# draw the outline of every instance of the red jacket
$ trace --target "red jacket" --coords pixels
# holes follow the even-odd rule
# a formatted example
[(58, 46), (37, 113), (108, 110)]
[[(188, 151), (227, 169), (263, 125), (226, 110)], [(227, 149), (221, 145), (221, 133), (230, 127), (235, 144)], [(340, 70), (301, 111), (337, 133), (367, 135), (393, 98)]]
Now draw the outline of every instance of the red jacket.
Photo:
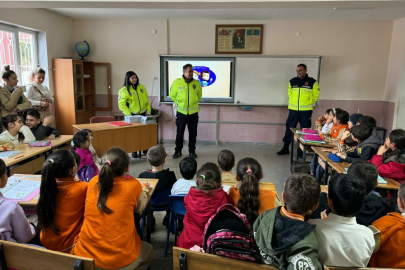
[(370, 162), (376, 166), (378, 170), (379, 175), (382, 177), (390, 178), (396, 180), (401, 183), (405, 180), (405, 164), (403, 164), (393, 161), (386, 163), (383, 162), (383, 156), (381, 155), (374, 155)]
[(389, 213), (388, 215), (381, 218), (371, 224), (380, 231), (380, 241), (381, 245), (378, 251), (372, 255), (370, 262), (370, 266), (373, 267), (405, 268), (405, 251), (403, 247), (405, 239), (405, 218), (399, 213)]
[(189, 249), (195, 245), (202, 247), (203, 233), (205, 225), (208, 220), (216, 211), (219, 207), (227, 203), (234, 205), (234, 203), (232, 199), (222, 188), (214, 190), (209, 193), (196, 189), (192, 187), (184, 200), (184, 203), (186, 210), (184, 221), (184, 228), (177, 242), (178, 247)]

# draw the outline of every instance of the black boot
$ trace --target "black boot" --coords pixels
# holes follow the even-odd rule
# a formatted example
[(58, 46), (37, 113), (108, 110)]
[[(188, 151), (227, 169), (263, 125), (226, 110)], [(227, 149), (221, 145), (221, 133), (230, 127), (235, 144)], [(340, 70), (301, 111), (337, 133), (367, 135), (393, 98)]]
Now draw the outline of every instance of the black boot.
[(282, 149), (278, 152), (277, 151), (277, 155), (284, 155), (289, 154), (289, 144), (287, 144), (285, 143)]

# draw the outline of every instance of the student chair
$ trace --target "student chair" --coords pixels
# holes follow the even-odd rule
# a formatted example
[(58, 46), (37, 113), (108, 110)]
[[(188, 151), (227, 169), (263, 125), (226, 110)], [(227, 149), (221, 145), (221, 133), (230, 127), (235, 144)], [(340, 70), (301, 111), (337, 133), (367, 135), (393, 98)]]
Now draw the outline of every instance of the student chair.
[[(154, 192), (150, 200), (151, 213), (160, 211), (165, 211), (169, 210), (169, 197), (171, 193), (171, 189), (169, 188), (158, 192)], [(143, 240), (143, 230), (145, 225), (146, 215), (147, 212), (145, 208), (145, 210), (142, 214), (142, 220), (141, 224), (140, 233), (141, 240)]]
[(90, 118), (90, 123), (94, 123), (111, 122), (116, 121), (116, 117), (114, 116), (95, 116)]
[(169, 242), (169, 237), (172, 230), (172, 225), (174, 225), (175, 245), (174, 243), (175, 247), (177, 243), (178, 226), (178, 222), (179, 220), (183, 220), (185, 215), (186, 211), (184, 204), (184, 199), (186, 195), (170, 195), (169, 198), (169, 207), (170, 211), (169, 226), (167, 233), (165, 248), (164, 255), (165, 258), (167, 254), (167, 250)]

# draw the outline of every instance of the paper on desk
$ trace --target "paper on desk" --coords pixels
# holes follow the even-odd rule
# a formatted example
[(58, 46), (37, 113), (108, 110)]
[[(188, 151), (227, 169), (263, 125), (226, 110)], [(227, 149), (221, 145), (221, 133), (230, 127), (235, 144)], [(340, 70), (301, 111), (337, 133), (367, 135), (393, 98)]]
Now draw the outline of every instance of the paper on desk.
[(228, 192), (231, 187), (232, 186), (226, 185), (224, 185), (222, 186), (224, 191), (227, 193), (228, 193)]
[(39, 193), (41, 182), (33, 180), (27, 180), (19, 177), (12, 176), (8, 180), (6, 187), (0, 190), (0, 191), (7, 200), (25, 201), (29, 201)]
[[(378, 175), (378, 179), (377, 177), (378, 181), (378, 183), (381, 184), (387, 184), (387, 181), (382, 178), (382, 177)], [(348, 170), (348, 168), (345, 168), (346, 173)]]

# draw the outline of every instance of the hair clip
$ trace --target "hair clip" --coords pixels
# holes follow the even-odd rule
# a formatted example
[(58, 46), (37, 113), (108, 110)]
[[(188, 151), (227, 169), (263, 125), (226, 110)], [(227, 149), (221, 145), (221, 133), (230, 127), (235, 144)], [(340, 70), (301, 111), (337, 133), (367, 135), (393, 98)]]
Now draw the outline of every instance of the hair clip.
[(104, 162), (107, 163), (111, 166), (111, 161), (107, 160)]
[(52, 159), (47, 159), (53, 164), (54, 164), (54, 160)]
[(202, 174), (201, 176), (205, 181), (205, 175)]
[(252, 173), (252, 171), (253, 170), (249, 169), (245, 172), (248, 173)]

